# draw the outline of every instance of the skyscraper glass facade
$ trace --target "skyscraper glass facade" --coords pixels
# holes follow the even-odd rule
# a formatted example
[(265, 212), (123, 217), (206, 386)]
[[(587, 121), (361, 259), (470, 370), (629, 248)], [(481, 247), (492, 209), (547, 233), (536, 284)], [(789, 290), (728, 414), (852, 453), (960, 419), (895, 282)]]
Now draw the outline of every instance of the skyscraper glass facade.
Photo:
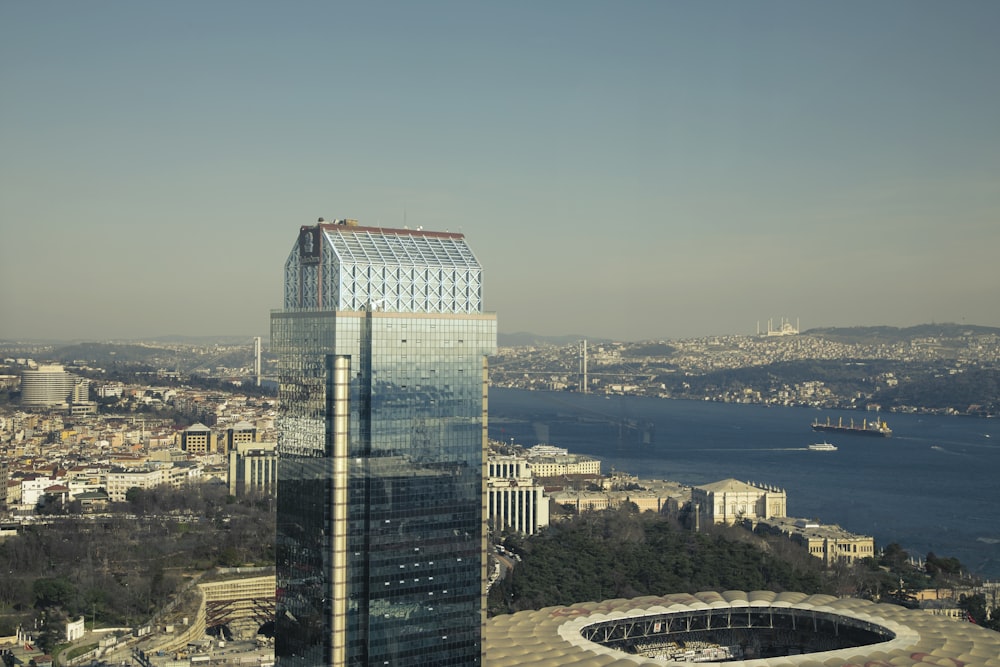
[(461, 235), (321, 224), (303, 229), (285, 267), (285, 309), (271, 314), (271, 345), (279, 360), (280, 419), (278, 489), (276, 653), (280, 664), (327, 665), (481, 665), (481, 626), (485, 619), (485, 508), (486, 356), (496, 351), (496, 318), (481, 311), (480, 268)]

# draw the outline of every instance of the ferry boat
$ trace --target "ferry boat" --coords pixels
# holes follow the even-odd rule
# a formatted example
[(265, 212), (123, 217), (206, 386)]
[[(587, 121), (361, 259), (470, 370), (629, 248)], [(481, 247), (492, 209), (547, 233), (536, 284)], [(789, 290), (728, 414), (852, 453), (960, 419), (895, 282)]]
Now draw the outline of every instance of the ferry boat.
[(830, 443), (824, 442), (820, 443), (810, 444), (808, 447), (809, 450), (814, 451), (837, 451), (838, 448), (834, 445)]

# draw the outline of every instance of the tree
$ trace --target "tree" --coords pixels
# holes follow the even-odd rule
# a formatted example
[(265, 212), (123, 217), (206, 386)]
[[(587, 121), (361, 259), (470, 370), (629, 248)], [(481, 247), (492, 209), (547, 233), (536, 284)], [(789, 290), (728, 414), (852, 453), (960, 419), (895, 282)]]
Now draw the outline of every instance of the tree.
[(586, 601), (683, 591), (739, 589), (795, 590), (805, 592), (833, 592), (833, 583), (824, 576), (822, 563), (801, 549), (788, 549), (785, 538), (773, 538), (773, 544), (740, 528), (716, 527), (701, 534), (683, 530), (673, 521), (651, 512), (639, 513), (633, 504), (602, 512), (587, 512), (549, 526), (545, 531), (524, 541), (517, 549), (524, 558), (507, 577), (490, 588), (489, 610), (492, 614)]
[(36, 638), (36, 643), (37, 647), (46, 653), (50, 653), (55, 647), (63, 641), (65, 624), (67, 619), (66, 615), (57, 608), (50, 608), (47, 612), (43, 612), (42, 618), (41, 631)]
[(959, 608), (965, 610), (971, 620), (978, 625), (983, 625), (987, 624), (987, 612), (985, 596), (981, 594), (973, 595), (961, 595), (958, 604)]
[(140, 515), (145, 514), (146, 509), (149, 502), (148, 493), (146, 490), (139, 487), (130, 487), (126, 492), (125, 499), (132, 507), (133, 513)]
[(890, 570), (897, 571), (907, 564), (909, 555), (898, 543), (894, 542), (885, 547), (879, 560), (880, 564), (887, 566)]
[(71, 603), (75, 597), (77, 592), (75, 586), (64, 577), (38, 579), (34, 582), (33, 589), (36, 599), (36, 606), (41, 609), (66, 606)]
[(960, 575), (963, 569), (962, 565), (956, 558), (944, 557), (937, 557), (933, 552), (929, 552), (926, 557), (925, 566), (925, 572), (935, 580), (947, 577), (949, 575), (955, 576)]

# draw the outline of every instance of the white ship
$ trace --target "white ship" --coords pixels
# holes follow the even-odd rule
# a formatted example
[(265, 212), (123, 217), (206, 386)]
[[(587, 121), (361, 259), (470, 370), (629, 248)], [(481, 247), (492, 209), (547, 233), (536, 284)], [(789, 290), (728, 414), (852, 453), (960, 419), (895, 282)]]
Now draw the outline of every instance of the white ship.
[(838, 448), (834, 445), (826, 442), (811, 444), (808, 447), (809, 450), (814, 451), (837, 451)]

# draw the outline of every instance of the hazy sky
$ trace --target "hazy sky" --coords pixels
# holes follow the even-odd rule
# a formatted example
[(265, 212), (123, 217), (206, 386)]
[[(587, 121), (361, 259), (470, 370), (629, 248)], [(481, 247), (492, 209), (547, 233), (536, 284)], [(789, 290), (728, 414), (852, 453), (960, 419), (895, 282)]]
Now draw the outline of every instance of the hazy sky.
[(953, 322), (1000, 326), (1000, 2), (990, 1), (590, 2), (117, 2), (0, 2), (0, 338), (123, 338), (165, 335), (268, 335), (269, 309), (280, 307), (282, 266), (302, 224), (348, 216), (368, 225), (462, 231), (484, 266), (486, 307), (498, 313), (501, 331), (637, 339), (754, 332), (757, 322), (786, 316), (808, 327)]

